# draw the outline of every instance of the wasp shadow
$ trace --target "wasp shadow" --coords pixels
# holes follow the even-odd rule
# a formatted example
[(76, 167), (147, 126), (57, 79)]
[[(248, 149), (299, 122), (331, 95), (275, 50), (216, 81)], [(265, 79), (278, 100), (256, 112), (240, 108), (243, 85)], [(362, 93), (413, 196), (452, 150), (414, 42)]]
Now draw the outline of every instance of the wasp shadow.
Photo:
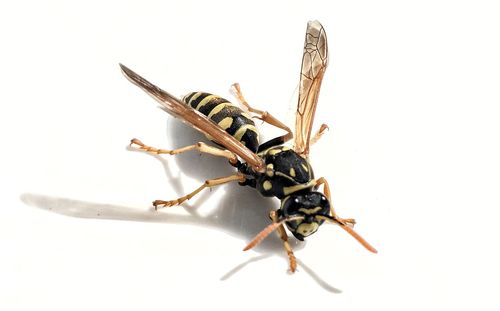
[[(259, 232), (270, 223), (268, 215), (270, 211), (276, 209), (278, 203), (275, 199), (262, 197), (255, 189), (240, 186), (236, 183), (216, 187), (227, 190), (211, 213), (202, 216), (197, 211), (197, 207), (203, 205), (210, 195), (210, 191), (205, 191), (196, 201), (196, 207), (188, 203), (181, 206), (190, 214), (186, 215), (173, 214), (166, 212), (154, 212), (152, 208), (140, 210), (131, 207), (99, 203), (27, 193), (21, 195), (21, 199), (25, 204), (60, 214), (73, 217), (162, 223), (185, 224), (214, 228), (248, 242)], [(175, 169), (171, 168), (170, 161), (161, 156), (145, 153), (159, 161), (163, 165), (168, 184), (177, 195), (182, 196), (188, 192), (182, 185), (182, 176), (188, 176), (201, 182), (207, 179), (231, 175), (235, 173), (235, 169), (229, 165), (225, 159), (208, 155), (201, 155), (195, 150), (174, 156), (177, 165)], [(261, 254), (238, 265), (222, 276), (220, 280), (226, 280), (249, 264), (276, 255), (282, 257), (287, 260), (281, 240), (275, 235), (271, 235), (257, 246), (254, 250)], [(207, 142), (206, 138), (200, 133), (176, 120), (169, 119), (167, 130), (168, 139), (172, 148), (183, 147), (201, 141)], [(298, 261), (299, 266), (324, 289), (333, 293), (340, 293), (340, 290), (330, 285), (319, 277), (316, 273), (302, 262)], [(296, 251), (303, 248), (305, 243), (300, 243), (292, 237), (289, 242)], [(137, 150), (129, 147), (128, 150)]]

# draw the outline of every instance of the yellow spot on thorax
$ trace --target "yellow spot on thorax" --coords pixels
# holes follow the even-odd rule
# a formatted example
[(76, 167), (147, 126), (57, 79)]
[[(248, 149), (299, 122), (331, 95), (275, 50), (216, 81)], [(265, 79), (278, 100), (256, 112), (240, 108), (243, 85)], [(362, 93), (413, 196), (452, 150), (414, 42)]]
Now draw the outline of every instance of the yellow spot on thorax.
[(267, 180), (263, 182), (262, 186), (264, 190), (268, 191), (272, 189), (272, 183), (269, 181)]
[(309, 170), (307, 166), (307, 164), (306, 166), (303, 162), (301, 165), (306, 172), (310, 171)]
[(272, 156), (277, 154), (283, 151), (280, 149), (272, 149), (273, 150), (269, 150), (267, 153), (267, 154)]
[(290, 150), (290, 147), (286, 146), (280, 146), (271, 149), (267, 151), (267, 155), (273, 156), (284, 151), (286, 151)]
[(274, 175), (274, 165), (271, 163), (266, 166), (266, 175), (270, 177), (273, 177)]

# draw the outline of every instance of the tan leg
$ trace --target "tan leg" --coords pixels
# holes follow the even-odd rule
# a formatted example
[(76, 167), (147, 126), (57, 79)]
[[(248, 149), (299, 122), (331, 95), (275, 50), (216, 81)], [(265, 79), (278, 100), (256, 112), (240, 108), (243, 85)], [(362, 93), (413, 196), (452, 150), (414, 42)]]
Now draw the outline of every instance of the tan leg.
[(325, 131), (329, 129), (328, 125), (324, 124), (322, 124), (320, 128), (315, 135), (311, 138), (310, 143), (310, 145), (312, 145), (316, 143), (322, 136), (325, 132)]
[(336, 215), (333, 205), (333, 202), (331, 198), (331, 194), (328, 182), (327, 181), (324, 177), (322, 177), (316, 180), (316, 187), (318, 187), (323, 184), (323, 190), (324, 194), (327, 198), (330, 203), (330, 206), (331, 216), (336, 219), (343, 224), (349, 226), (349, 227), (353, 227), (356, 222), (355, 221), (355, 220), (350, 218), (346, 219), (341, 218)]
[(243, 105), (251, 112), (258, 116), (255, 117), (267, 123), (284, 130), (288, 133), (282, 136), (283, 138), (283, 143), (293, 138), (293, 134), (290, 128), (270, 114), (266, 111), (262, 111), (251, 107), (246, 100), (243, 95), (241, 91), (239, 83), (234, 83), (231, 87), (234, 94), (237, 98), (239, 102)]
[(245, 177), (239, 173), (234, 175), (214, 179), (206, 180), (203, 185), (198, 188), (192, 192), (175, 200), (165, 201), (161, 200), (157, 200), (153, 201), (153, 206), (157, 209), (160, 207), (168, 207), (178, 205), (191, 198), (197, 194), (202, 190), (206, 188), (210, 188), (219, 185), (231, 182), (232, 181), (236, 181), (243, 182), (245, 179)]
[(167, 154), (174, 155), (182, 153), (187, 151), (194, 150), (198, 150), (199, 152), (206, 153), (216, 156), (224, 157), (228, 159), (233, 164), (237, 162), (237, 159), (236, 155), (229, 151), (210, 146), (202, 142), (199, 142), (193, 145), (188, 146), (172, 150), (160, 149), (148, 146), (143, 143), (135, 138), (131, 140), (130, 146), (135, 145), (140, 149), (150, 153), (157, 154)]
[[(290, 270), (293, 274), (296, 270), (297, 265), (296, 258), (290, 245), (288, 242), (288, 237), (283, 225), (281, 225), (277, 228), (277, 232), (279, 236), (283, 241), (285, 250), (286, 251), (289, 258), (289, 262)], [(278, 217), (276, 211), (272, 211), (270, 214), (270, 217), (274, 223), (278, 222)]]

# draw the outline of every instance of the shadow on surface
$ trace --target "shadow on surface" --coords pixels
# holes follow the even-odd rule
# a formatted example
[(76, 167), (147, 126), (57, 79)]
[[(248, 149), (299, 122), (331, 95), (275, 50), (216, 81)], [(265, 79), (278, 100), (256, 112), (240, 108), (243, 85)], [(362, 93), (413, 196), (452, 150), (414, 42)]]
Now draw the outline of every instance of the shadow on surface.
[[(70, 217), (133, 221), (163, 223), (185, 224), (215, 228), (248, 242), (259, 232), (271, 222), (268, 217), (269, 211), (276, 209), (278, 203), (275, 199), (265, 198), (259, 195), (255, 190), (248, 187), (242, 187), (234, 183), (217, 188), (226, 187), (227, 191), (211, 214), (200, 216), (195, 209), (186, 203), (182, 206), (190, 215), (183, 215), (171, 214), (165, 211), (155, 212), (153, 208), (141, 210), (131, 207), (91, 202), (27, 193), (21, 195), (21, 199), (25, 204)], [(185, 194), (189, 190), (182, 187), (181, 178), (183, 174), (199, 180), (200, 184), (206, 179), (234, 174), (234, 169), (223, 159), (207, 155), (200, 156), (199, 152), (189, 152), (175, 157), (181, 174), (173, 174), (166, 159), (157, 155), (147, 154), (161, 162), (168, 180), (168, 185), (180, 196)], [(225, 281), (249, 264), (276, 255), (281, 257), (288, 263), (280, 238), (272, 234), (253, 250), (264, 254), (251, 258), (245, 262), (238, 265), (220, 278)], [(168, 148), (177, 148), (192, 144), (199, 141), (207, 141), (201, 134), (177, 121), (169, 119), (168, 136), (173, 145)], [(297, 264), (314, 280), (324, 289), (333, 293), (340, 293), (341, 291), (328, 284), (300, 260)], [(205, 190), (196, 201), (196, 206), (201, 206), (211, 192)], [(295, 251), (303, 248), (305, 243), (300, 243), (291, 237), (290, 242)], [(150, 143), (144, 138), (145, 144)], [(175, 133), (184, 133), (176, 136)], [(128, 150), (136, 150), (129, 147)]]

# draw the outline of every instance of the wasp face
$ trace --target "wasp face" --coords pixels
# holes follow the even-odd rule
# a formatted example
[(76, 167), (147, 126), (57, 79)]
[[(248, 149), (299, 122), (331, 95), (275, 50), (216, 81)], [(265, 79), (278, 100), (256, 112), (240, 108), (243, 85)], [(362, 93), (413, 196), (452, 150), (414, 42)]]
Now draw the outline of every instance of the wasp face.
[(298, 216), (304, 217), (302, 219), (287, 221), (286, 224), (289, 229), (296, 238), (302, 241), (308, 236), (316, 232), (320, 225), (325, 221), (316, 216), (329, 217), (330, 209), (330, 204), (326, 197), (321, 192), (304, 192), (302, 193), (292, 194), (284, 198), (282, 201), (280, 209), (280, 213), (283, 217)]

